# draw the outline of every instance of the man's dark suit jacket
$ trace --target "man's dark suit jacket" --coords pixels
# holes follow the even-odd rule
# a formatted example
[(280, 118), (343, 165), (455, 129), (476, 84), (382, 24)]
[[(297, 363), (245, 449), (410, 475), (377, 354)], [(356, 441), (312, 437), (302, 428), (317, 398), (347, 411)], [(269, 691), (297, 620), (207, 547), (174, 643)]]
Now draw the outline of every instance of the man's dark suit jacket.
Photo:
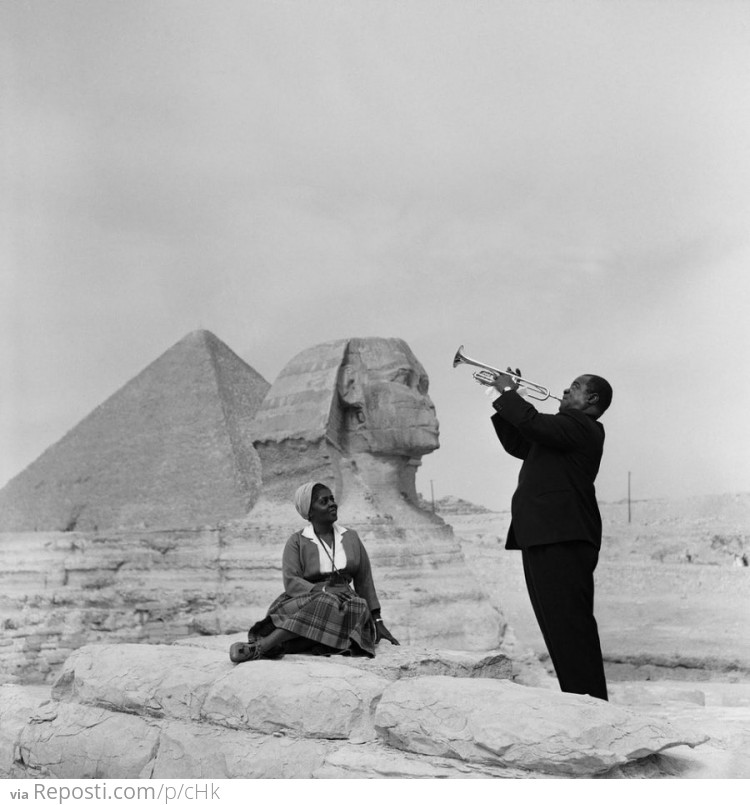
[(582, 540), (601, 546), (602, 526), (594, 485), (603, 452), (604, 428), (598, 421), (577, 410), (564, 411), (553, 415), (540, 413), (517, 393), (512, 391), (505, 393), (493, 403), (496, 412), (492, 417), (494, 428), (505, 450), (523, 461), (511, 506), (511, 522), (506, 542), (506, 549), (516, 549), (546, 544)]

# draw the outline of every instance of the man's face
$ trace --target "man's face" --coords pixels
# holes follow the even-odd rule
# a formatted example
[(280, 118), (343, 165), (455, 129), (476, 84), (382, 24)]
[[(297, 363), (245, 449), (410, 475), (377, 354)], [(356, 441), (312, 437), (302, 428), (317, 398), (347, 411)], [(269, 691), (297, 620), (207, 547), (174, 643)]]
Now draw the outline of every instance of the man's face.
[[(407, 456), (423, 455), (439, 448), (439, 428), (434, 406), (428, 395), (428, 379), (424, 369), (408, 348), (396, 339), (352, 339), (347, 369), (355, 384), (349, 390), (356, 389), (357, 402), (354, 415), (350, 414), (348, 427), (350, 446), (354, 451)], [(344, 393), (343, 397), (350, 405), (354, 395)]]
[(568, 410), (585, 410), (591, 403), (589, 399), (590, 395), (588, 391), (588, 376), (583, 375), (576, 378), (564, 392), (562, 400), (559, 407), (559, 411)]

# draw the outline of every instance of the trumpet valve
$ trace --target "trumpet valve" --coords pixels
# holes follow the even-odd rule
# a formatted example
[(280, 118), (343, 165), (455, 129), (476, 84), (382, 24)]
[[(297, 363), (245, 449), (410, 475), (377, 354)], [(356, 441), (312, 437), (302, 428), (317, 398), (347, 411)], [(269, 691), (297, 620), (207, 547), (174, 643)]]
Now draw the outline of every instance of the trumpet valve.
[(497, 378), (497, 374), (489, 371), (490, 370), (479, 370), (481, 371), (474, 372), (473, 376), (476, 381), (482, 385), (488, 386), (492, 386)]

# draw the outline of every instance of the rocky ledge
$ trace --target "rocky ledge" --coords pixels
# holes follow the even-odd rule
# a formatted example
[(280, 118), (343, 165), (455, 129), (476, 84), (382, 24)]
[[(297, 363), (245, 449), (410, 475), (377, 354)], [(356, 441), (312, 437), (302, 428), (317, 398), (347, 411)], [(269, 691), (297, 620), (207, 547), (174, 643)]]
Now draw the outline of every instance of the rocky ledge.
[[(0, 776), (15, 778), (382, 778), (442, 778), (643, 776), (640, 766), (647, 763), (651, 777), (664, 749), (679, 746), (694, 747), (708, 739), (662, 718), (647, 716), (633, 708), (557, 691), (551, 681), (532, 666), (498, 653), (431, 650), (382, 644), (375, 660), (300, 655), (233, 666), (226, 653), (233, 635), (171, 645), (87, 645), (70, 655), (52, 689), (0, 685)], [(669, 760), (664, 759), (664, 775), (669, 775)]]

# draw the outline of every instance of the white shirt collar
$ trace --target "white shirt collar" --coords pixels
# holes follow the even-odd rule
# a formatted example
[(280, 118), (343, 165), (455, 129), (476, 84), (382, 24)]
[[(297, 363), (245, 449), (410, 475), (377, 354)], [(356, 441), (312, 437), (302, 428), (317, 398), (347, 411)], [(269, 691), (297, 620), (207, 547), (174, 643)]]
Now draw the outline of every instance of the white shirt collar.
[[(308, 525), (302, 530), (301, 535), (313, 541), (316, 541), (316, 536), (312, 524), (308, 522)], [(334, 537), (336, 540), (337, 544), (341, 542), (341, 537), (348, 529), (339, 525), (338, 523), (333, 524)]]

